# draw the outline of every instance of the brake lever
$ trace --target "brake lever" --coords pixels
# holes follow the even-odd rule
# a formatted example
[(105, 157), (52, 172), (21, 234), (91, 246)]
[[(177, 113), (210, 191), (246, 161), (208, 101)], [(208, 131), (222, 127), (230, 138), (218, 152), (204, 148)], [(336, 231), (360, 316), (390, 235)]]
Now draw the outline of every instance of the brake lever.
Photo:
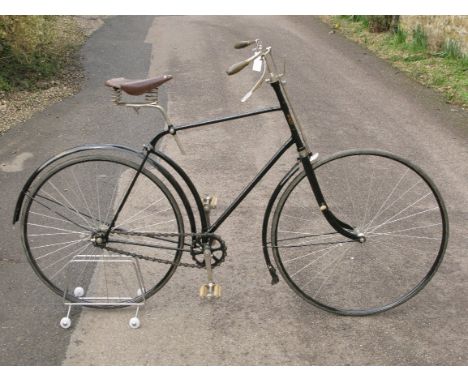
[(261, 85), (264, 81), (266, 76), (266, 64), (264, 56), (261, 56), (261, 59), (263, 68), (263, 72), (261, 76), (257, 82), (255, 84), (245, 95), (241, 100), (241, 102), (245, 102), (252, 96), (253, 92), (257, 90)]

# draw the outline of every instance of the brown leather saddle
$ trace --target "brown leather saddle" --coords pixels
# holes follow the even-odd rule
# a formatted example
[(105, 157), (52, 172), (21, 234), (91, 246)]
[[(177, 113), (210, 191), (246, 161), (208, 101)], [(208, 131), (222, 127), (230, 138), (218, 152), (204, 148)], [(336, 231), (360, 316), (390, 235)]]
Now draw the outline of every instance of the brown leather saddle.
[(156, 89), (164, 83), (172, 79), (172, 75), (165, 75), (147, 79), (136, 80), (132, 80), (124, 78), (114, 78), (109, 80), (105, 82), (105, 85), (111, 87), (115, 89), (119, 89), (130, 95), (138, 96)]

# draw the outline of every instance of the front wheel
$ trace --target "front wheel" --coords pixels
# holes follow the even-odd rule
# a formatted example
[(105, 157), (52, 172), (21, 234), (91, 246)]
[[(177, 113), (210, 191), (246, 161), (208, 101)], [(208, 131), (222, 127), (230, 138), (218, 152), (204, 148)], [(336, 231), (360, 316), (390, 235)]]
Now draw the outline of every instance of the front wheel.
[(355, 241), (339, 234), (329, 225), (318, 206), (305, 173), (300, 173), (288, 186), (279, 201), (273, 217), (271, 232), (271, 244), (274, 257), (280, 271), (290, 287), (308, 302), (328, 311), (344, 315), (367, 315), (382, 312), (405, 302), (418, 293), (429, 281), (441, 263), (448, 242), (448, 219), (444, 203), (435, 185), (421, 169), (404, 159), (389, 153), (372, 150), (351, 150), (338, 153), (314, 165), (314, 169), (324, 197), (331, 212), (341, 221), (351, 226), (365, 237), (364, 242)]

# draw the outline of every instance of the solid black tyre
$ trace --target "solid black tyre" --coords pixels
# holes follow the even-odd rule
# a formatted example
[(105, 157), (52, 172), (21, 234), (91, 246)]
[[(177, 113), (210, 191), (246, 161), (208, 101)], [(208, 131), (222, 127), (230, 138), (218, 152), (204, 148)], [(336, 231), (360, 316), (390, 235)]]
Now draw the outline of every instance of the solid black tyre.
[(370, 315), (393, 308), (405, 302), (421, 291), (434, 275), (442, 261), (448, 240), (448, 217), (441, 195), (429, 177), (417, 166), (404, 159), (390, 153), (374, 150), (349, 150), (340, 152), (314, 164), (314, 169), (323, 194), (330, 210), (340, 220), (352, 226), (366, 238), (364, 243), (349, 239), (336, 232), (328, 223), (320, 210), (305, 173), (301, 172), (290, 183), (280, 198), (273, 217), (271, 229), (271, 247), (277, 266), (289, 286), (307, 302), (333, 313), (344, 315)]
[[(181, 258), (184, 241), (184, 225), (182, 215), (174, 198), (162, 181), (147, 168), (143, 168), (105, 244), (99, 243), (107, 229), (130, 184), (138, 170), (140, 163), (108, 153), (84, 153), (77, 158), (73, 158), (45, 169), (27, 192), (21, 215), (21, 231), (23, 247), (29, 262), (37, 275), (54, 292), (72, 302), (98, 302), (97, 307), (117, 307), (147, 299), (163, 287), (173, 275)], [(123, 254), (119, 250), (136, 255), (166, 260), (168, 264), (139, 259)], [(159, 237), (149, 237), (147, 233), (157, 233)]]

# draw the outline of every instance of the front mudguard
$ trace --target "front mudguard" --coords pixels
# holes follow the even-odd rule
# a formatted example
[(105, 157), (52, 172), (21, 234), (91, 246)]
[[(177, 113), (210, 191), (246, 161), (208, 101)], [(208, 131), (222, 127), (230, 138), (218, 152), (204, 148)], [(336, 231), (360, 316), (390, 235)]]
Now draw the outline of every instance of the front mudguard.
[(279, 282), (279, 279), (276, 270), (272, 264), (270, 258), (270, 254), (269, 249), (271, 245), (271, 241), (268, 241), (268, 232), (270, 232), (270, 221), (271, 213), (277, 201), (279, 196), (284, 188), (289, 182), (294, 175), (298, 172), (300, 168), (299, 163), (296, 163), (286, 174), (281, 180), (276, 187), (274, 191), (271, 196), (265, 211), (262, 228), (262, 240), (263, 252), (266, 264), (272, 278), (271, 284), (273, 285)]

